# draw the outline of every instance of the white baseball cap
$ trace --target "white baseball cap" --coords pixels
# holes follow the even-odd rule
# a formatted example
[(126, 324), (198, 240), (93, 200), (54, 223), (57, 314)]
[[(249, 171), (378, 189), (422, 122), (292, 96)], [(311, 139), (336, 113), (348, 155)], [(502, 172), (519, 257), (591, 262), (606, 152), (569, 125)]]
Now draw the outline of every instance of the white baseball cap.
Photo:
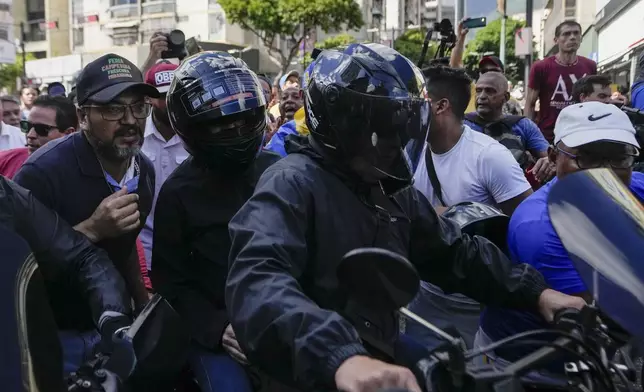
[(636, 132), (627, 115), (615, 105), (592, 101), (568, 106), (561, 111), (557, 119), (554, 130), (554, 143), (556, 144), (561, 141), (568, 147), (576, 147), (598, 141), (608, 141), (629, 144), (638, 148), (640, 147), (635, 137)]

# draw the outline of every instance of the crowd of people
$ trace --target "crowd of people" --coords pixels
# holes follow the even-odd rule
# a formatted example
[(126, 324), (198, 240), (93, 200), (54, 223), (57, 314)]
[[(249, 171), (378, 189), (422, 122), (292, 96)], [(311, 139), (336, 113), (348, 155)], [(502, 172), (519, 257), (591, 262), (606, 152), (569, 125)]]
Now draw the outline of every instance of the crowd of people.
[[(640, 201), (644, 200), (644, 175), (632, 170), (640, 148), (633, 125), (616, 104), (628, 99), (611, 94), (609, 78), (598, 74), (595, 62), (577, 55), (582, 27), (567, 20), (554, 32), (559, 53), (534, 64), (527, 85), (525, 115), (511, 97), (503, 63), (495, 56), (482, 58), (476, 82), (460, 67), (465, 30), (461, 26), (449, 66), (433, 65), (422, 70), (394, 50), (379, 44), (358, 44), (321, 52), (303, 74), (291, 70), (276, 81), (252, 71), (243, 61), (224, 52), (202, 52), (175, 63), (161, 58), (168, 45), (162, 33), (152, 36), (150, 55), (141, 69), (121, 56), (109, 53), (84, 66), (70, 94), (57, 88), (39, 96), (36, 88), (24, 87), (19, 98), (1, 97), (3, 121), (0, 142), (0, 186), (11, 203), (17, 232), (31, 245), (44, 277), (63, 349), (65, 375), (73, 371), (100, 351), (110, 353), (113, 332), (128, 325), (155, 291), (167, 299), (185, 322), (193, 339), (187, 364), (201, 391), (310, 390), (317, 388), (361, 392), (394, 386), (421, 391), (412, 371), (416, 347), (435, 348), (439, 339), (410, 320), (400, 332), (397, 316), (353, 304), (337, 281), (336, 268), (346, 252), (365, 246), (392, 250), (410, 259), (423, 280), (420, 294), (408, 307), (440, 328), (455, 327), (470, 347), (481, 347), (515, 333), (548, 326), (555, 311), (568, 307), (581, 308), (590, 297), (548, 218), (546, 199), (553, 184), (572, 172), (610, 166)], [(494, 217), (507, 217), (507, 242), (466, 235), (458, 221), (441, 216), (464, 204), (476, 216), (480, 205), (490, 206)], [(526, 351), (513, 349), (488, 352), (483, 360), (505, 363), (519, 359)], [(161, 375), (156, 389), (170, 386), (175, 375)], [(639, 78), (633, 86), (633, 103), (643, 84)]]

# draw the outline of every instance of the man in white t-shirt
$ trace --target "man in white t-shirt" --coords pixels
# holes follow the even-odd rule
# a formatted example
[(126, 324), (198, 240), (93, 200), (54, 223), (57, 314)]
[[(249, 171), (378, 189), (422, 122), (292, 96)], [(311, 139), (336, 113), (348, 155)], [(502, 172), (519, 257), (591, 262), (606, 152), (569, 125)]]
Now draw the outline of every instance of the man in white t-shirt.
[(26, 146), (26, 138), (24, 133), (17, 127), (4, 123), (2, 106), (2, 102), (0, 100), (0, 151), (5, 150), (18, 148), (22, 148)]
[(150, 160), (154, 166), (156, 179), (155, 186), (155, 192), (152, 210), (146, 221), (145, 225), (140, 234), (140, 238), (144, 251), (148, 270), (151, 270), (154, 220), (156, 200), (162, 185), (168, 177), (189, 155), (183, 146), (181, 140), (171, 127), (166, 105), (166, 94), (169, 89), (178, 65), (167, 62), (158, 62), (147, 71), (145, 78), (146, 83), (155, 86), (161, 95), (159, 99), (152, 99), (153, 110), (146, 122), (144, 140), (142, 151)]
[(415, 185), (430, 201), (438, 209), (467, 201), (474, 201), (498, 207), (509, 216), (519, 204), (532, 193), (531, 187), (517, 162), (508, 149), (487, 135), (474, 131), (463, 123), (464, 114), (470, 99), (470, 80), (463, 70), (442, 67), (437, 67), (426, 70), (429, 95), (432, 101), (432, 121), (430, 131), (430, 142), (434, 167), (441, 189), (440, 199), (431, 182), (426, 161), (427, 146), (423, 152), (415, 176)]
[[(463, 124), (464, 115), (471, 96), (471, 80), (463, 70), (444, 67), (435, 67), (424, 70), (432, 109), (432, 120), (429, 135), (433, 165), (441, 189), (440, 198), (432, 185), (426, 161), (427, 147), (423, 150), (414, 176), (416, 188), (426, 196), (440, 214), (449, 206), (466, 201), (475, 201), (498, 207), (509, 216), (525, 198), (532, 194), (532, 189), (518, 163), (508, 149), (487, 135), (473, 130)], [(409, 306), (412, 311), (441, 328), (452, 326), (457, 329), (470, 348), (479, 325), (480, 306), (477, 302), (460, 294), (447, 295), (437, 287), (423, 281), (419, 295)], [(406, 333), (431, 349), (442, 342), (416, 323), (407, 322)]]

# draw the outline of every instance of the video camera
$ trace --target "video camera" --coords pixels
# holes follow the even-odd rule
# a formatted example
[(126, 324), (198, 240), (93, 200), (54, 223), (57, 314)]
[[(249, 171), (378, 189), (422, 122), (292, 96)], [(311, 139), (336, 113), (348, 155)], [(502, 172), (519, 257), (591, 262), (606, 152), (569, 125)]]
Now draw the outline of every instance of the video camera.
[(447, 49), (450, 49), (454, 47), (456, 41), (456, 37), (452, 23), (449, 19), (444, 19), (439, 23), (434, 23), (432, 27), (428, 29), (423, 45), (419, 61), (417, 65), (422, 69), (428, 48), (434, 32), (438, 32), (440, 36), (439, 39), (440, 43), (434, 57), (436, 59), (445, 57)]
[(177, 58), (182, 61), (188, 54), (186, 47), (186, 40), (185, 35), (182, 30), (174, 29), (170, 33), (164, 34), (166, 36), (168, 44), (168, 50), (163, 52), (161, 56), (164, 59), (173, 58)]

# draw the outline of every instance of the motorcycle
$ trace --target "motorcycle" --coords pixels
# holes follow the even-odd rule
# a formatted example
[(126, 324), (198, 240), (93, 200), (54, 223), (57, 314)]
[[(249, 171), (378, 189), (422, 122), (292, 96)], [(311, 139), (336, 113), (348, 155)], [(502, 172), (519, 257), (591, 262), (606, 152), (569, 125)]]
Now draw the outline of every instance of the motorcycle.
[(164, 298), (156, 293), (130, 326), (117, 330), (113, 337), (114, 349), (110, 355), (98, 354), (96, 358), (84, 364), (66, 379), (67, 390), (76, 392), (87, 391), (116, 392), (132, 390), (158, 390), (174, 379), (181, 371), (187, 359), (190, 337), (180, 317)]
[(164, 382), (164, 375), (178, 375), (185, 362), (189, 345), (189, 335), (179, 316), (161, 296), (154, 296), (130, 327), (119, 330), (114, 337), (114, 349), (110, 355), (99, 354), (96, 358), (85, 364), (65, 380), (61, 377), (63, 370), (62, 352), (52, 311), (49, 304), (44, 281), (34, 257), (27, 243), (13, 231), (0, 226), (0, 254), (2, 258), (0, 265), (0, 310), (3, 322), (0, 337), (0, 383), (6, 392), (103, 391), (109, 392), (157, 390), (154, 382)]
[[(338, 278), (352, 298), (366, 307), (399, 312), (400, 316), (412, 319), (442, 338), (446, 344), (431, 351), (426, 350), (412, 369), (426, 391), (595, 391), (633, 391), (637, 376), (640, 372), (628, 352), (621, 348), (629, 337), (644, 339), (644, 331), (641, 327), (644, 316), (644, 265), (639, 263), (644, 252), (644, 210), (610, 169), (596, 169), (573, 174), (558, 182), (552, 189), (549, 200), (549, 213), (554, 226), (594, 300), (581, 310), (565, 309), (555, 314), (554, 329), (529, 331), (510, 337), (478, 350), (466, 350), (461, 338), (438, 328), (404, 308), (418, 293), (420, 281), (414, 266), (402, 256), (383, 249), (365, 248), (352, 251), (345, 256), (338, 269)], [(537, 338), (542, 348), (507, 366), (472, 364), (471, 359), (504, 345), (534, 344)], [(559, 373), (544, 371), (546, 364), (551, 365), (554, 360), (563, 362)], [(614, 346), (621, 355), (608, 359)], [(625, 337), (624, 330), (631, 335)]]

